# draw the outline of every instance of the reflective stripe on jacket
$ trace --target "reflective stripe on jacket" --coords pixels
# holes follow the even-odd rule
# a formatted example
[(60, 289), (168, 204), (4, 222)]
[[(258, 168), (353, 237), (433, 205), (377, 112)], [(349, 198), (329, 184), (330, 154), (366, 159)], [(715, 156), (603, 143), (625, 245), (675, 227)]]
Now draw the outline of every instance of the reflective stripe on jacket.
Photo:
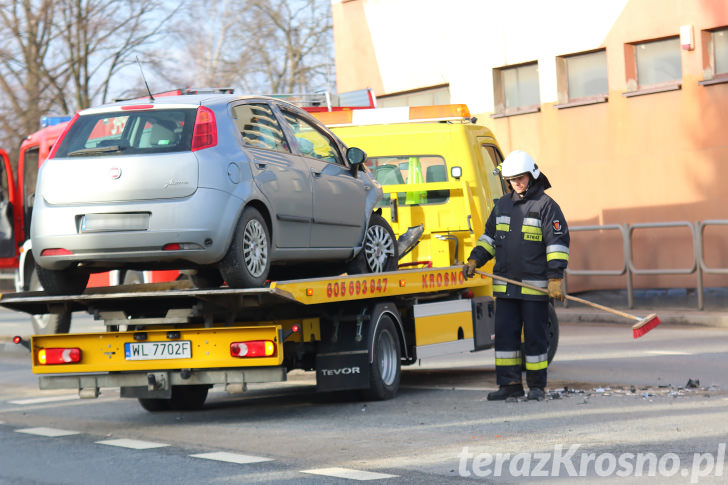
[[(494, 274), (546, 289), (549, 278), (562, 278), (568, 263), (570, 238), (566, 221), (558, 204), (545, 193), (541, 176), (528, 189), (525, 197), (521, 198), (515, 191), (500, 198), (490, 215), (486, 223), (485, 233), (480, 237), (470, 256), (477, 261), (479, 267), (495, 256)], [(546, 294), (538, 291), (510, 284), (494, 278), (493, 285), (494, 295), (508, 298), (541, 299), (547, 298)]]

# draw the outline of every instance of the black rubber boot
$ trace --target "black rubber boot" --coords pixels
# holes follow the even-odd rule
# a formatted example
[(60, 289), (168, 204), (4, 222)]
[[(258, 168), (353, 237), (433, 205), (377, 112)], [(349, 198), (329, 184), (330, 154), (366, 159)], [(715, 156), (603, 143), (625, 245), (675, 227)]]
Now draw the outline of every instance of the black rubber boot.
[(509, 398), (516, 398), (524, 396), (524, 390), (522, 385), (518, 384), (514, 385), (510, 385), (500, 386), (499, 390), (488, 393), (487, 399), (490, 401), (494, 401), (505, 400)]
[(543, 401), (545, 398), (545, 394), (544, 389), (540, 388), (531, 388), (533, 389), (529, 389), (528, 396), (528, 400), (530, 400)]

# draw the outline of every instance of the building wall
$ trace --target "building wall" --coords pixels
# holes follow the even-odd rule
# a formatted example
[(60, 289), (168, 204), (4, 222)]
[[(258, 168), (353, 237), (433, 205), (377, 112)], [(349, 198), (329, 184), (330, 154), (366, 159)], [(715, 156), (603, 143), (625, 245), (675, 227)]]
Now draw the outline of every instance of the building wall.
[[(516, 148), (530, 152), (554, 186), (548, 193), (560, 203), (571, 226), (728, 219), (728, 143), (724, 134), (728, 125), (728, 83), (700, 85), (713, 74), (706, 68), (708, 47), (702, 34), (703, 30), (728, 26), (728, 3), (724, 0), (455, 0), (332, 0), (338, 86), (339, 92), (372, 87), (378, 97), (448, 84), (452, 103), (466, 103), (481, 121), (494, 131), (505, 154)], [(695, 50), (681, 50), (682, 84), (678, 90), (628, 97), (623, 94), (634, 89), (634, 68), (626, 44), (678, 35), (682, 25), (693, 25)], [(606, 102), (559, 110), (556, 57), (606, 47), (609, 90)], [(514, 116), (494, 117), (493, 69), (538, 60), (540, 111)], [(637, 230), (634, 234), (634, 258), (637, 268), (690, 268), (694, 259), (692, 237), (688, 227)], [(571, 269), (618, 269), (624, 261), (621, 239), (615, 231), (573, 233)], [(728, 226), (709, 226), (705, 231), (705, 259), (709, 267), (728, 267)], [(634, 276), (635, 287), (696, 287), (696, 275)], [(569, 277), (570, 290), (624, 287), (625, 277)], [(728, 278), (718, 275), (705, 275), (706, 286), (726, 286)]]

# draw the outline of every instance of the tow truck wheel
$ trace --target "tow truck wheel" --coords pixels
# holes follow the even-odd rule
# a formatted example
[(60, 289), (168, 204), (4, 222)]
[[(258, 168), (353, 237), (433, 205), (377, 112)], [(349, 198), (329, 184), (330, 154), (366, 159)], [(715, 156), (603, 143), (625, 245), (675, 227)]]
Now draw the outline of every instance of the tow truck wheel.
[[(31, 321), (33, 328), (34, 334), (50, 334), (67, 333), (70, 331), (71, 317), (70, 313), (49, 313), (41, 314), (31, 315)], [(31, 271), (28, 290), (31, 291), (44, 291), (38, 276), (37, 272), (34, 267)]]
[(252, 207), (246, 207), (238, 223), (230, 248), (220, 264), (220, 273), (231, 288), (255, 288), (264, 286), (270, 270), (270, 233), (265, 220), (258, 210)]
[(49, 270), (41, 267), (36, 264), (36, 269), (40, 283), (45, 291), (50, 295), (77, 295), (82, 293), (85, 289), (89, 279), (90, 273), (73, 268), (62, 270)]
[(210, 385), (191, 385), (189, 386), (172, 386), (171, 398), (139, 398), (139, 402), (144, 409), (150, 412), (158, 412), (170, 410), (178, 411), (189, 410), (198, 410), (202, 408), (206, 399)]
[(397, 270), (398, 257), (397, 252), (397, 242), (392, 228), (382, 216), (376, 213), (372, 213), (366, 232), (362, 249), (358, 255), (347, 265), (347, 273), (352, 274), (377, 273)]
[(373, 361), (370, 365), (370, 388), (362, 393), (364, 398), (370, 400), (385, 400), (393, 398), (397, 393), (401, 377), (400, 346), (398, 333), (390, 316), (383, 315), (377, 327), (372, 344)]

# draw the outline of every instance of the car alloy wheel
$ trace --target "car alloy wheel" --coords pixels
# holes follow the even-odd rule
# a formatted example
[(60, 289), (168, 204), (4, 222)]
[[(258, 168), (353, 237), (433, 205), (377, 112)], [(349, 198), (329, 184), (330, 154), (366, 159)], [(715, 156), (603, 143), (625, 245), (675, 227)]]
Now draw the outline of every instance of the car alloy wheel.
[(268, 255), (267, 238), (265, 230), (262, 225), (258, 220), (252, 219), (246, 225), (243, 237), (243, 253), (245, 264), (248, 270), (253, 277), (260, 277), (263, 273), (267, 265)]
[(394, 242), (391, 236), (384, 227), (377, 225), (371, 225), (367, 230), (364, 250), (367, 264), (371, 271), (375, 273), (386, 271), (386, 266), (389, 258), (394, 256)]

